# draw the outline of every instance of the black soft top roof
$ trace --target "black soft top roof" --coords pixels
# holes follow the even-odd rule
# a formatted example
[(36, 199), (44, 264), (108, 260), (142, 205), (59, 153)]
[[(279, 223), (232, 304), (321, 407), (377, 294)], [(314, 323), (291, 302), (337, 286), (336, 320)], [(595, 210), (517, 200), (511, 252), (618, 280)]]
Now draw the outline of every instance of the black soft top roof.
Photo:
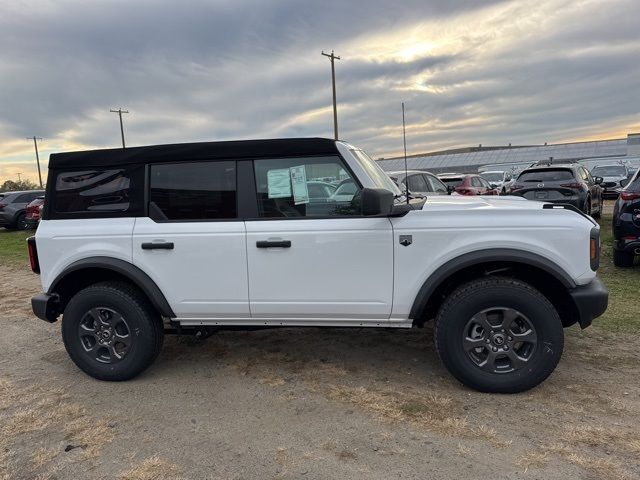
[(185, 161), (197, 159), (217, 159), (258, 158), (288, 156), (321, 155), (327, 155), (336, 154), (338, 150), (334, 140), (322, 138), (292, 138), (288, 139), (253, 140), (189, 143), (93, 150), (50, 154), (49, 169), (61, 169), (106, 166)]

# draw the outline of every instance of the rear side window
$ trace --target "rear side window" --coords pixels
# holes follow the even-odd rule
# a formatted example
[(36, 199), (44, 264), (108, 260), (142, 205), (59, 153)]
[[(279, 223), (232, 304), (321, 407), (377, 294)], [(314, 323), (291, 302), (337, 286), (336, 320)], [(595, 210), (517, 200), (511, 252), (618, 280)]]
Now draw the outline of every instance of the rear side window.
[(54, 212), (63, 214), (84, 213), (90, 212), (95, 213), (127, 213), (131, 207), (130, 193), (131, 189), (131, 180), (129, 174), (123, 169), (110, 169), (108, 170), (88, 170), (58, 173), (55, 184), (55, 199)]
[(518, 182), (547, 182), (571, 180), (574, 178), (572, 171), (568, 169), (547, 169), (543, 170), (524, 171), (518, 178)]
[(454, 187), (454, 188), (460, 186), (462, 183), (463, 178), (444, 178), (443, 177), (442, 182), (449, 186)]
[(197, 162), (151, 165), (150, 170), (150, 201), (163, 213), (165, 220), (199, 220), (232, 219), (237, 217), (236, 198), (236, 161), (223, 161), (221, 162)]

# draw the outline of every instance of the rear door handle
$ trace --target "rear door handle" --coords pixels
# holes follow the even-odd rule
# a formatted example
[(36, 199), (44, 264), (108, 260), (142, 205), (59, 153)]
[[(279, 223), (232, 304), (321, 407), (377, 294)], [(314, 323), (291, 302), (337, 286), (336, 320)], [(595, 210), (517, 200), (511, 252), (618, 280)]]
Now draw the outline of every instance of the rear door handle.
[(291, 246), (291, 241), (287, 240), (279, 240), (277, 241), (257, 241), (256, 243), (256, 247), (259, 248), (290, 248)]
[(146, 242), (141, 244), (141, 249), (146, 250), (159, 249), (170, 250), (174, 249), (174, 243), (172, 242)]

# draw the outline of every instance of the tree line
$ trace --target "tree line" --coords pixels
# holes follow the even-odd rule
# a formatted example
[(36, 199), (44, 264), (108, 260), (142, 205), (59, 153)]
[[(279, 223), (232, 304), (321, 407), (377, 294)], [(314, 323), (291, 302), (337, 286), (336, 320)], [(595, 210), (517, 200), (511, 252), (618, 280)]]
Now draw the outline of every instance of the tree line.
[(39, 188), (37, 184), (27, 179), (22, 179), (18, 181), (10, 180), (6, 180), (0, 187), (0, 192), (32, 190)]

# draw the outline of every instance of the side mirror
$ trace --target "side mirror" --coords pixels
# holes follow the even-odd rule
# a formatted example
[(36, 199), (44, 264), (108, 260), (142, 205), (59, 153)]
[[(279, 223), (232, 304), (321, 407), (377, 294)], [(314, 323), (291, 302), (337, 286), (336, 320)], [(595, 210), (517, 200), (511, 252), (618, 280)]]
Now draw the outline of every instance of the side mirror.
[(385, 215), (391, 214), (394, 206), (394, 194), (386, 189), (378, 188), (364, 188), (361, 193), (362, 214), (366, 216)]
[(601, 177), (597, 176), (596, 178), (595, 176), (595, 183), (599, 185), (603, 183), (604, 181), (603, 177)]
[(623, 187), (627, 186), (629, 184), (630, 180), (627, 178), (628, 179), (624, 179), (620, 181), (620, 186)]
[(453, 186), (449, 185), (447, 185), (447, 192), (450, 196), (455, 190), (455, 188)]

